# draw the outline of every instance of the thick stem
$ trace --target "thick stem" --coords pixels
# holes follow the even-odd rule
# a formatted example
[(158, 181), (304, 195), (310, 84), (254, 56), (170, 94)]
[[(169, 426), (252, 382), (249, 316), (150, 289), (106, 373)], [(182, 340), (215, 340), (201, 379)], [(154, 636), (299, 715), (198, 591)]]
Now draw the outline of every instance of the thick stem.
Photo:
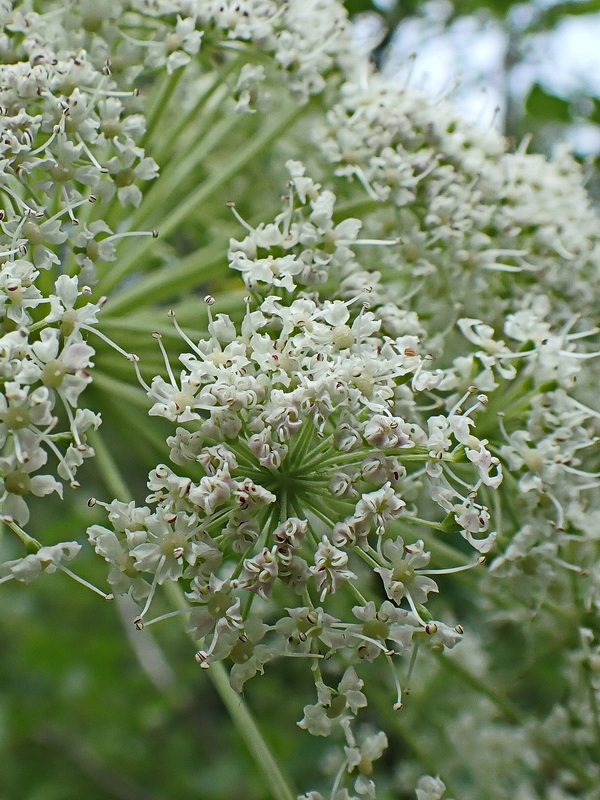
[[(290, 787), (289, 782), (285, 776), (270, 750), (241, 695), (234, 691), (229, 682), (229, 677), (223, 663), (217, 662), (210, 665), (208, 675), (217, 691), (233, 722), (239, 735), (254, 758), (257, 766), (262, 774), (274, 800), (295, 800), (297, 795)], [(167, 583), (165, 589), (171, 600), (179, 608), (187, 608), (187, 602), (179, 586), (173, 583)]]
[[(230, 685), (227, 672), (221, 662), (212, 663), (208, 671), (211, 680), (230, 716), (238, 733), (252, 755), (270, 790), (273, 800), (295, 800), (296, 796), (270, 750), (241, 695), (234, 691)], [(96, 434), (94, 443), (103, 469), (103, 477), (107, 486), (119, 499), (126, 500), (131, 497), (128, 487), (110, 453)], [(165, 591), (174, 605), (181, 610), (188, 609), (188, 604), (181, 589), (177, 583), (168, 582), (165, 586)]]
[(185, 70), (184, 67), (176, 70), (170, 75), (165, 74), (161, 85), (157, 93), (154, 98), (147, 115), (148, 120), (145, 133), (141, 143), (143, 147), (147, 147), (148, 143), (152, 137), (157, 125), (162, 118), (172, 96)]

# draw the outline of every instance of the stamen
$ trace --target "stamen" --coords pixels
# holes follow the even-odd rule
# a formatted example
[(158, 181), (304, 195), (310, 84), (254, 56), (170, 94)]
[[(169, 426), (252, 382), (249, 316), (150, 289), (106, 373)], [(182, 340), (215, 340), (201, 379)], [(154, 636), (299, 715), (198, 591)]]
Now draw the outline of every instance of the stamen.
[(587, 331), (583, 331), (576, 333), (571, 333), (567, 334), (565, 333), (564, 337), (570, 341), (578, 339), (596, 335), (600, 332), (600, 328), (596, 327)]
[(589, 576), (589, 570), (583, 567), (578, 566), (570, 563), (559, 558), (555, 558), (555, 562), (566, 569), (574, 572), (583, 577)]
[(146, 627), (162, 621), (169, 618), (183, 614), (187, 614), (190, 613), (191, 609), (180, 609), (166, 613), (154, 618), (151, 620), (143, 623), (143, 626)]
[(53, 131), (51, 135), (47, 141), (34, 150), (29, 152), (28, 157), (34, 156), (43, 151), (47, 149), (52, 143), (58, 134), (64, 133), (64, 124), (65, 118), (67, 114), (67, 109), (63, 109), (60, 121), (53, 127)]
[(61, 465), (62, 465), (69, 479), (71, 488), (79, 488), (80, 486), (79, 482), (75, 479), (73, 472), (65, 460), (63, 455), (47, 434), (56, 423), (56, 417), (52, 424), (44, 433), (33, 425), (29, 426), (31, 430), (39, 436), (52, 451)]
[(87, 155), (93, 165), (98, 169), (101, 174), (105, 174), (109, 173), (108, 168), (102, 166), (97, 160), (95, 156), (79, 133), (76, 137), (82, 148)]
[(17, 239), (18, 239), (23, 227), (28, 220), (28, 216), (22, 217), (13, 234), (10, 246), (10, 249), (18, 249), (17, 243)]
[(289, 231), (290, 225), (293, 217), (294, 209), (294, 205), (293, 184), (290, 180), (290, 193), (282, 199), (287, 199), (288, 203), (287, 213), (284, 218), (284, 221), (282, 233), (284, 240), (289, 238)]
[(148, 393), (152, 391), (150, 386), (146, 383), (141, 374), (138, 363), (140, 361), (136, 355), (135, 359), (130, 358), (129, 360), (132, 361), (136, 375), (138, 381), (144, 390)]
[(28, 454), (23, 451), (21, 445), (19, 438), (15, 431), (13, 431), (13, 442), (16, 456), (18, 461), (22, 464), (26, 464), (29, 460)]
[(565, 524), (564, 512), (562, 507), (556, 497), (552, 493), (545, 491), (544, 493), (548, 498), (551, 502), (555, 508), (557, 513), (557, 521), (552, 523), (558, 530), (565, 530)]
[(425, 622), (421, 617), (417, 609), (413, 599), (409, 591), (407, 589), (405, 595), (411, 608), (413, 614), (417, 620), (419, 624), (423, 626), (423, 628), (427, 628), (428, 623)]
[(60, 388), (56, 391), (61, 399), (64, 408), (69, 421), (69, 426), (75, 442), (78, 448), (81, 448), (82, 444), (79, 434), (75, 425), (75, 420), (70, 406), (66, 400), (63, 393)]
[(19, 206), (24, 209), (25, 213), (29, 215), (35, 215), (36, 213), (35, 209), (31, 208), (19, 195), (7, 186), (3, 185), (0, 190), (7, 194), (13, 199), (14, 199)]
[(475, 562), (468, 564), (450, 568), (435, 569), (429, 570), (415, 570), (416, 574), (429, 575), (436, 575), (456, 573), (468, 570), (483, 564), (486, 560), (486, 556), (480, 556)]
[(377, 246), (382, 245), (382, 246), (391, 245), (398, 245), (402, 242), (397, 238), (393, 240), (367, 239), (360, 239), (350, 240), (340, 239), (336, 240), (337, 244), (345, 246), (362, 245), (373, 245)]
[(572, 397), (569, 397), (570, 402), (578, 408), (585, 412), (588, 415), (600, 419), (600, 412), (594, 410), (586, 406)]
[(600, 488), (600, 481), (595, 481), (597, 482), (591, 482), (584, 484), (578, 485), (577, 488), (578, 491), (582, 491)]
[(254, 228), (247, 223), (241, 216), (237, 210), (233, 201), (228, 201), (226, 204), (227, 207), (230, 208), (234, 216), (241, 225), (250, 233), (254, 233)]
[[(25, 255), (27, 251), (27, 247), (22, 245), (14, 249), (4, 252), (0, 252), (0, 258), (8, 258), (13, 255), (17, 254), (21, 255)], [(9, 289), (8, 285), (6, 288)]]
[[(328, 800), (336, 800), (338, 795), (338, 791), (340, 784), (348, 765), (346, 760), (344, 760), (338, 770), (335, 777), (330, 795)], [(351, 747), (354, 745), (350, 744), (349, 746)]]
[(462, 413), (462, 406), (465, 401), (473, 394), (477, 391), (477, 387), (471, 384), (461, 398), (458, 400), (449, 412), (449, 416), (458, 414)]
[(511, 441), (505, 427), (504, 422), (505, 412), (499, 411), (497, 415), (498, 426), (505, 440), (509, 444), (511, 444)]
[(107, 242), (129, 237), (150, 236), (155, 239), (158, 238), (158, 230), (154, 229), (151, 231), (134, 231), (111, 234), (98, 242), (102, 244)]
[(81, 91), (90, 93), (92, 95), (91, 102), (94, 103), (97, 96), (124, 97), (139, 97), (139, 89), (135, 88), (131, 91), (120, 91), (105, 89), (101, 88), (102, 84), (106, 82), (108, 76), (103, 76), (97, 87), (87, 87), (82, 85), (78, 87)]
[(175, 311), (171, 309), (168, 313), (168, 316), (173, 320), (173, 324), (177, 332), (180, 336), (197, 355), (201, 357), (202, 360), (204, 360), (204, 355), (200, 349), (193, 342), (183, 330), (176, 320)]
[(214, 335), (214, 321), (211, 310), (211, 306), (215, 303), (215, 298), (211, 295), (206, 295), (203, 300), (207, 308), (208, 323), (207, 326), (209, 332), (211, 336), (211, 342), (216, 349), (220, 352), (222, 351), (222, 347), (220, 342)]
[[(422, 358), (417, 367), (411, 379), (411, 387), (416, 393), (415, 383), (420, 374), (423, 370), (423, 366), (426, 361), (432, 361), (434, 357), (430, 354), (425, 354)], [(397, 375), (400, 376), (401, 372)]]
[(486, 264), (482, 267), (484, 270), (511, 273), (518, 273), (523, 271), (523, 267), (517, 267), (517, 266), (499, 263), (495, 263), (493, 264)]
[(130, 361), (136, 362), (132, 357), (134, 354), (129, 353), (124, 350), (107, 336), (99, 330), (91, 326), (83, 324), (79, 326), (81, 330), (86, 330), (95, 334), (109, 345), (118, 352)]
[(559, 350), (558, 354), (563, 356), (570, 357), (577, 359), (583, 360), (595, 358), (600, 356), (600, 350), (592, 353), (587, 353), (575, 352), (571, 351)]
[(393, 705), (393, 710), (397, 711), (403, 709), (402, 696), (402, 690), (398, 675), (391, 656), (386, 655), (386, 660), (389, 666), (394, 682), (397, 694), (396, 702)]
[(211, 666), (207, 662), (208, 654), (203, 650), (198, 650), (195, 655), (195, 659), (199, 664), (202, 669), (207, 669)]
[[(459, 484), (466, 489), (468, 494), (476, 489), (473, 485), (466, 482), (454, 473), (449, 464), (441, 458), (440, 463), (442, 464), (442, 468), (451, 479), (455, 482)], [(463, 498), (459, 495), (456, 496), (460, 497), (465, 503), (467, 502), (466, 498)]]
[(141, 612), (134, 620), (134, 624), (139, 630), (138, 625), (143, 625), (143, 618), (149, 608), (157, 588), (159, 575), (166, 559), (166, 555), (162, 555), (158, 562), (146, 602)]
[(407, 673), (406, 682), (405, 694), (408, 694), (410, 690), (408, 687), (411, 679), (413, 670), (416, 663), (419, 647), (419, 642), (420, 641), (416, 640), (413, 645), (411, 656)]
[(554, 248), (558, 255), (568, 260), (572, 260), (576, 257), (570, 252), (569, 252), (559, 239), (555, 238), (552, 243)]
[(119, 28), (119, 33), (124, 39), (137, 46), (149, 48), (155, 46), (159, 43), (154, 40), (140, 40), (133, 37), (128, 34), (126, 34), (123, 30)]
[(588, 478), (600, 478), (600, 472), (592, 473), (569, 466), (565, 464), (561, 464), (562, 468), (566, 471), (572, 474), (583, 477)]
[(112, 601), (115, 596), (111, 593), (106, 593), (86, 580), (77, 575), (62, 564), (58, 564), (58, 569), (66, 574), (77, 582), (101, 596), (108, 601)]
[(378, 203), (382, 203), (382, 199), (375, 191), (370, 185), (366, 177), (363, 172), (359, 167), (355, 167), (353, 171), (355, 175), (371, 199)]
[(151, 335), (158, 343), (159, 348), (161, 351), (167, 372), (172, 386), (177, 390), (179, 390), (179, 387), (176, 382), (168, 357), (166, 350), (162, 342), (162, 337), (159, 332), (155, 332)]
[(330, 627), (335, 628), (343, 629), (347, 635), (357, 638), (372, 644), (382, 651), (385, 655), (390, 656), (396, 655), (395, 651), (388, 648), (381, 642), (363, 634), (349, 629), (346, 623), (332, 623)]
[(51, 217), (46, 220), (44, 224), (51, 223), (58, 219), (65, 214), (68, 213), (72, 221), (76, 218), (71, 214), (73, 210), (89, 202), (92, 203), (96, 202), (96, 198), (93, 194), (76, 202), (71, 203), (69, 200), (67, 195), (65, 195), (65, 201), (69, 204), (67, 208), (63, 208)]
[(199, 650), (196, 654), (196, 661), (200, 664), (201, 668), (206, 669), (210, 666), (207, 662), (216, 646), (220, 631), (219, 622), (215, 627), (211, 643), (208, 650)]

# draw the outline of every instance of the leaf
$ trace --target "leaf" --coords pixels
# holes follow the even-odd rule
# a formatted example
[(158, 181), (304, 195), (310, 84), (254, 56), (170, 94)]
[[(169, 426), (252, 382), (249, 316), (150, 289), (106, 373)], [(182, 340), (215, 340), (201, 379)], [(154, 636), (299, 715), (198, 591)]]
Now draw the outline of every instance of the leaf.
[(378, 10), (371, 0), (345, 0), (344, 5), (348, 11), (351, 17), (365, 12), (377, 12)]
[(591, 112), (587, 115), (590, 122), (600, 126), (600, 99), (595, 97), (589, 98), (591, 102), (592, 106)]
[(525, 104), (527, 113), (533, 117), (548, 122), (552, 121), (564, 123), (572, 122), (572, 118), (569, 101), (545, 91), (537, 82), (531, 89)]
[(600, 0), (584, 0), (581, 2), (562, 2), (546, 10), (536, 21), (533, 27), (536, 31), (553, 29), (565, 16), (580, 16), (590, 14), (597, 14), (600, 10)]

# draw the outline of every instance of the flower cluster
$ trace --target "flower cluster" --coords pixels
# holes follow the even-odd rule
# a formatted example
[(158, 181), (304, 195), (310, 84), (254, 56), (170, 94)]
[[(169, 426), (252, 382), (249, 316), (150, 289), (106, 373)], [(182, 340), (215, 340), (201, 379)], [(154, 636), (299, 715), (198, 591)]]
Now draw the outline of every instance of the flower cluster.
[[(56, 14), (41, 15), (22, 7), (12, 8), (5, 5), (0, 13), (3, 36), (3, 63), (0, 67), (0, 141), (1, 163), (0, 190), (4, 200), (0, 216), (0, 288), (1, 350), (0, 437), (3, 450), (0, 467), (2, 518), (24, 537), (19, 528), (29, 521), (28, 495), (62, 494), (62, 484), (52, 473), (76, 487), (75, 471), (93, 452), (86, 433), (100, 424), (100, 415), (79, 406), (82, 393), (91, 380), (90, 370), (95, 352), (86, 335), (95, 328), (103, 301), (85, 302), (96, 280), (96, 265), (115, 260), (117, 234), (101, 219), (90, 217), (117, 195), (120, 204), (139, 204), (141, 193), (135, 182), (156, 177), (157, 167), (138, 144), (145, 131), (145, 117), (126, 104), (134, 93), (120, 91), (106, 64), (100, 64), (68, 37)], [(49, 460), (57, 462), (48, 474), (38, 474)]]
[[(442, 378), (419, 353), (416, 337), (387, 337), (380, 333), (381, 322), (363, 306), (341, 301), (323, 301), (301, 293), (294, 299), (268, 295), (253, 311), (250, 302), (238, 330), (228, 315), (210, 313), (213, 298), (207, 297), (210, 338), (195, 343), (175, 324), (190, 349), (179, 357), (183, 367), (176, 376), (165, 353), (166, 378), (157, 375), (146, 389), (153, 403), (149, 413), (193, 428), (178, 427), (168, 441), (172, 463), (185, 469), (182, 476), (163, 463), (149, 474), (150, 501), (157, 509), (110, 506), (114, 532), (95, 525), (89, 533), (100, 553), (121, 571), (118, 583), (141, 599), (150, 595), (156, 584), (185, 577), (192, 581), (191, 600), (215, 608), (210, 624), (203, 609), (199, 637), (215, 631), (205, 663), (228, 654), (234, 639), (223, 649), (219, 622), (236, 609), (228, 629), (236, 636), (244, 627), (235, 590), (248, 591), (268, 600), (280, 582), (302, 595), (308, 587), (323, 602), (356, 576), (349, 563), (358, 555), (376, 568), (388, 597), (399, 604), (406, 597), (417, 625), (427, 627), (417, 609), (437, 587), (426, 575), (429, 556), (420, 540), (406, 547), (397, 533), (398, 525), (427, 524), (418, 514), (418, 499), (424, 483), (441, 511), (430, 523), (461, 534), (478, 552), (487, 552), (494, 541), (487, 508), (477, 500), (478, 487), (496, 488), (502, 480), (498, 462), (471, 430), (475, 406), (425, 418), (418, 410), (418, 393), (432, 391)], [(220, 566), (229, 573), (236, 562), (236, 579), (215, 580)], [(228, 602), (210, 603), (212, 595), (226, 592)], [(405, 496), (416, 500), (409, 509)]]
[[(386, 289), (396, 297), (413, 296), (415, 281), (422, 289), (412, 302), (420, 310), (425, 310), (424, 298), (435, 297), (441, 328), (456, 316), (455, 305), (468, 317), (483, 318), (491, 325), (501, 324), (505, 313), (516, 311), (525, 294), (552, 298), (552, 318), (567, 321), (575, 309), (593, 319), (599, 273), (599, 241), (596, 214), (582, 184), (581, 171), (565, 150), (558, 152), (553, 162), (523, 152), (507, 153), (505, 141), (494, 128), (484, 132), (462, 121), (446, 101), (434, 104), (424, 94), (373, 75), (365, 82), (350, 81), (341, 88), (339, 101), (328, 114), (327, 125), (319, 139), (324, 157), (334, 165), (336, 175), (360, 182), (379, 207), (383, 204), (399, 210), (391, 218), (376, 209), (369, 219), (375, 231), (383, 230), (400, 238), (400, 253), (383, 251)], [(570, 197), (565, 209), (563, 198)]]
[[(597, 734), (600, 586), (597, 373), (600, 245), (598, 222), (575, 163), (562, 150), (549, 162), (524, 150), (510, 153), (497, 131), (483, 132), (457, 118), (450, 105), (378, 75), (353, 47), (351, 26), (338, 0), (83, 0), (34, 12), (31, 2), (0, 3), (0, 194), (0, 502), (2, 519), (29, 551), (0, 565), (0, 582), (30, 580), (66, 567), (80, 549), (79, 542), (43, 543), (29, 536), (30, 496), (60, 495), (88, 456), (101, 415), (82, 406), (94, 367), (121, 369), (102, 358), (102, 319), (135, 336), (157, 326), (150, 355), (127, 356), (149, 400), (149, 425), (173, 423), (160, 462), (150, 470), (146, 503), (89, 501), (107, 511), (108, 523), (91, 525), (88, 540), (108, 564), (111, 589), (138, 604), (138, 630), (183, 610), (201, 668), (225, 661), (235, 691), (277, 658), (305, 658), (313, 673), (316, 696), (297, 724), (316, 737), (339, 736), (343, 745), (332, 759), (333, 800), (375, 797), (373, 766), (388, 745), (387, 733), (359, 726), (371, 692), (363, 676), (382, 664), (399, 708), (419, 650), (440, 655), (436, 664), (457, 664), (447, 652), (463, 638), (461, 608), (474, 626), (460, 669), (485, 686), (494, 625), (513, 624), (553, 637), (545, 604), (576, 632), (562, 664), (570, 699), (526, 728), (508, 702), (498, 702), (503, 724), (489, 705), (451, 715), (446, 729), (467, 742), (469, 726), (483, 733), (471, 746), (486, 774), (502, 774), (502, 763), (538, 769), (536, 746), (559, 758), (549, 732), (553, 727), (587, 753)], [(527, 778), (511, 787), (512, 796), (571, 798), (597, 781), (597, 766), (584, 757), (578, 770), (570, 763), (539, 792)], [(217, 237), (232, 272), (186, 261), (183, 249), (208, 233)], [(165, 217), (166, 235), (150, 263), (120, 240), (139, 235)], [(258, 201), (256, 176), (268, 160), (276, 178), (288, 177), (281, 211), (268, 215), (274, 186)], [(179, 584), (187, 597), (186, 608), (153, 617), (163, 585)], [(420, 771), (408, 776), (420, 800), (440, 800), (445, 783)], [(278, 104), (284, 109), (272, 136), (286, 137), (279, 150), (261, 129), (264, 111)], [(443, 577), (478, 567), (464, 578), (472, 590), (468, 604)], [(212, 201), (230, 178), (235, 196), (219, 216)], [(163, 325), (144, 304), (147, 298), (174, 305)], [(210, 271), (216, 282), (199, 316), (197, 294)], [(245, 132), (251, 140), (247, 161), (231, 155), (245, 149)], [(444, 764), (446, 742), (429, 748)], [(124, 398), (136, 393), (111, 378)], [(124, 319), (127, 303), (139, 316)]]
[[(166, 374), (144, 385), (152, 404), (149, 413), (179, 424), (168, 442), (172, 467), (161, 463), (149, 475), (148, 507), (114, 501), (106, 506), (113, 530), (97, 524), (88, 529), (94, 547), (110, 564), (114, 591), (131, 593), (143, 606), (135, 624), (144, 626), (157, 586), (183, 578), (191, 605), (189, 629), (203, 644), (196, 657), (205, 669), (216, 660), (232, 659), (231, 681), (237, 689), (275, 656), (301, 654), (316, 661), (336, 655), (357, 662), (409, 651), (421, 640), (438, 649), (455, 646), (463, 631), (431, 618), (426, 606), (429, 594), (439, 589), (432, 575), (457, 571), (482, 563), (481, 556), (449, 568), (430, 569), (431, 556), (422, 539), (411, 539), (419, 525), (466, 539), (480, 554), (491, 549), (496, 535), (489, 530), (490, 513), (477, 493), (498, 489), (502, 477), (499, 462), (474, 431), (476, 411), (486, 405), (484, 395), (437, 415), (420, 409), (420, 397), (433, 395), (443, 378), (413, 335), (391, 337), (381, 332), (382, 324), (361, 300), (323, 300), (289, 285), (292, 291), (265, 295), (255, 307), (250, 296), (239, 327), (225, 314), (212, 315), (213, 297), (206, 297), (209, 337), (196, 343), (173, 321), (187, 348), (174, 371), (159, 334), (156, 340), (164, 355)], [(318, 705), (307, 707), (300, 725), (316, 735), (327, 735), (338, 726), (347, 736), (349, 773), (356, 743), (349, 724), (362, 702), (341, 703), (343, 689), (331, 690), (318, 678)], [(313, 253), (331, 236), (325, 221), (312, 229)], [(248, 269), (247, 284), (272, 286), (258, 266), (255, 279)], [(362, 685), (352, 670), (342, 684)], [(277, 281), (278, 262), (272, 258), (271, 280)], [(236, 242), (231, 253), (235, 263), (242, 250)], [(339, 613), (355, 601), (350, 619)], [(300, 262), (311, 268), (306, 249)], [(252, 249), (246, 240), (245, 259)]]

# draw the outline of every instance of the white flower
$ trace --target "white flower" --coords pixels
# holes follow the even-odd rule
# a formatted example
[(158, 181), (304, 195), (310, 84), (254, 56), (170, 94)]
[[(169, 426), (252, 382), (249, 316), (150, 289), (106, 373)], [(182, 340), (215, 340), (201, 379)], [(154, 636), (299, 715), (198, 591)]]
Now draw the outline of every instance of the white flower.
[(81, 545), (76, 542), (64, 542), (56, 545), (40, 547), (37, 551), (22, 558), (0, 564), (0, 580), (5, 579), (9, 576), (15, 579), (26, 583), (30, 583), (44, 573), (50, 574), (58, 570), (63, 562), (72, 560), (81, 549)]

